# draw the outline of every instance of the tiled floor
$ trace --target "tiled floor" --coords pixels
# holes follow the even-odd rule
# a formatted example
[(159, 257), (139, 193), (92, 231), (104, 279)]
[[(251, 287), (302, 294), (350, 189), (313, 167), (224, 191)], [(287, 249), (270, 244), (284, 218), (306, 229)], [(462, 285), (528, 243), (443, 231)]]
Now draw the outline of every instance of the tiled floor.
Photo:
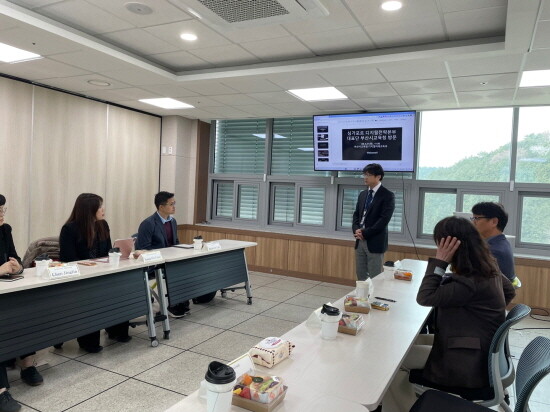
[[(49, 349), (40, 352), (40, 359), (49, 362), (39, 368), (45, 380), (44, 386), (30, 388), (19, 379), (19, 369), (9, 371), (13, 396), (24, 405), (22, 411), (42, 411), (46, 412), (69, 411), (74, 412), (113, 411), (163, 411), (197, 389), (209, 362), (213, 360), (230, 361), (245, 352), (263, 337), (281, 335), (306, 319), (314, 308), (345, 295), (352, 288), (338, 285), (254, 272), (251, 276), (254, 300), (252, 305), (247, 305), (243, 290), (228, 293), (227, 298), (216, 297), (210, 304), (191, 306), (191, 314), (183, 319), (171, 320), (171, 335), (169, 340), (160, 339), (160, 345), (156, 348), (150, 347), (145, 326), (130, 330), (135, 339), (128, 343), (115, 343), (102, 334), (103, 353), (88, 355), (78, 348), (76, 341), (66, 342), (61, 350)], [(522, 350), (535, 336), (542, 335), (550, 338), (550, 330), (513, 330), (510, 335), (511, 352), (518, 358)], [(550, 411), (550, 378), (546, 378), (532, 395), (531, 412)], [(514, 328), (550, 328), (550, 323), (527, 318)], [(514, 402), (515, 391), (511, 388), (510, 393)], [(158, 336), (162, 336), (161, 328), (157, 327)]]

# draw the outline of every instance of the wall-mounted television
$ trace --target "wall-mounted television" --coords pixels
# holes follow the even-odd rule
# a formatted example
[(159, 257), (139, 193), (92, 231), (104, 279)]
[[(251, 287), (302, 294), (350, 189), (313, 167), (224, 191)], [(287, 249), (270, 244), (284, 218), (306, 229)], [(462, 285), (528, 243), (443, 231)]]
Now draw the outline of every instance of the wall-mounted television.
[(319, 171), (360, 171), (369, 163), (380, 163), (386, 172), (414, 172), (415, 153), (416, 111), (410, 111), (396, 112), (322, 115), (313, 116), (313, 126), (314, 168)]

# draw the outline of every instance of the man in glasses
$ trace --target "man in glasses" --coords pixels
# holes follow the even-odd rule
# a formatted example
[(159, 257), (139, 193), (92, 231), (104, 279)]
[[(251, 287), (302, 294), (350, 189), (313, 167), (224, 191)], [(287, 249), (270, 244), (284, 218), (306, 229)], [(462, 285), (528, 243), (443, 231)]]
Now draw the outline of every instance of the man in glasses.
[(508, 221), (508, 215), (501, 204), (492, 202), (481, 202), (472, 207), (472, 221), (481, 235), (486, 240), (492, 254), (496, 259), (501, 272), (510, 280), (515, 288), (521, 287), (521, 282), (515, 273), (514, 259), (512, 249), (510, 244), (503, 233)]
[(381, 185), (384, 175), (384, 170), (380, 164), (372, 163), (364, 167), (363, 172), (364, 182), (369, 188), (360, 192), (353, 217), (352, 229), (355, 238), (356, 262), (356, 275), (358, 280), (364, 280), (368, 277), (374, 277), (382, 272), (383, 255), (388, 248), (388, 225), (395, 209), (395, 194)]

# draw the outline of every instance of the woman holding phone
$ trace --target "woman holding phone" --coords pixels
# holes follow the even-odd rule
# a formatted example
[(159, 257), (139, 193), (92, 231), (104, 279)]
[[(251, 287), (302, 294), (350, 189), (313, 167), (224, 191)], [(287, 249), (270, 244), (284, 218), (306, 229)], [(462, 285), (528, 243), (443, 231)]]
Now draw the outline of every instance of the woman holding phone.
[[(70, 216), (61, 230), (60, 237), (60, 259), (64, 262), (71, 262), (80, 260), (107, 257), (111, 246), (111, 241), (109, 227), (105, 219), (105, 211), (103, 205), (103, 200), (99, 195), (88, 193), (78, 195)], [(80, 347), (90, 353), (100, 352), (103, 348), (100, 344), (100, 331), (91, 333), (77, 338)], [(129, 321), (106, 328), (109, 338), (122, 342), (127, 342), (132, 339), (128, 334)]]

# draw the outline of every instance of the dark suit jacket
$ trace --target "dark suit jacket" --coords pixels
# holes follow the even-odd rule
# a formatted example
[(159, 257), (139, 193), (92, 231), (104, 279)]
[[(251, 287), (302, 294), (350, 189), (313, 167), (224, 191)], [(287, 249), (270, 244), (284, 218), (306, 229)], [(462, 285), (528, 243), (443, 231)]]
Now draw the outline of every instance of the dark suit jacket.
[(434, 273), (435, 268), (440, 266), (444, 271), (448, 263), (431, 257), (417, 296), (417, 302), (423, 306), (432, 306), (437, 308), (436, 327), (433, 346), (423, 372), (423, 378), (440, 385), (464, 388), (483, 388), (489, 386), (488, 365), (489, 348), (495, 332), (505, 319), (505, 308), (515, 295), (514, 288), (504, 274), (491, 278), (468, 277), (452, 274), (450, 279), (441, 285), (442, 277)]
[[(88, 259), (92, 257), (86, 241), (81, 234), (77, 226), (74, 222), (69, 222), (64, 225), (61, 230), (59, 239), (60, 259), (63, 262), (71, 262), (79, 260)], [(103, 240), (97, 240), (97, 251), (96, 258), (107, 256), (112, 244), (110, 236)], [(103, 221), (107, 227), (107, 231), (109, 234), (109, 228), (107, 222)]]
[(10, 225), (5, 223), (0, 228), (0, 266), (8, 261), (10, 257), (16, 259), (21, 264), (21, 260), (17, 253), (14, 244), (12, 234), (12, 229)]
[[(388, 248), (388, 226), (395, 208), (395, 198), (394, 193), (382, 186), (376, 192), (365, 219), (365, 226), (362, 231), (364, 239), (366, 240), (369, 251), (373, 253), (384, 253)], [(360, 223), (369, 189), (360, 192), (353, 217), (352, 229), (353, 233), (360, 228)], [(357, 249), (358, 239), (354, 245)]]
[[(147, 250), (164, 248), (174, 245), (169, 244), (163, 224), (157, 212), (154, 213), (154, 214), (144, 220), (140, 225), (138, 231), (138, 236), (136, 244), (136, 249), (142, 249)], [(171, 221), (174, 241), (174, 244), (180, 244), (177, 232), (177, 222), (173, 217)]]

